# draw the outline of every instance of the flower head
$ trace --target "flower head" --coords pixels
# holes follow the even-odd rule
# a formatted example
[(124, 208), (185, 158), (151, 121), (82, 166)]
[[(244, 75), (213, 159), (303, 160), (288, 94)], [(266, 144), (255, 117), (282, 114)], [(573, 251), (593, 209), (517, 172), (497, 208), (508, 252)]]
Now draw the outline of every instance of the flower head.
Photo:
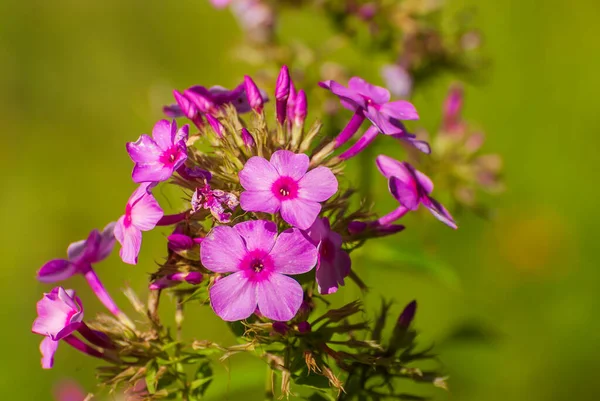
[(174, 172), (184, 163), (187, 158), (187, 153), (188, 125), (184, 125), (181, 129), (177, 130), (177, 125), (175, 121), (170, 122), (166, 120), (161, 120), (153, 127), (152, 138), (144, 133), (137, 141), (127, 143), (127, 150), (131, 158), (135, 163), (132, 175), (133, 181), (137, 183), (146, 182), (159, 182), (168, 180)]
[(55, 259), (48, 262), (41, 267), (37, 275), (38, 280), (45, 283), (51, 283), (61, 281), (67, 279), (77, 273), (84, 274), (90, 269), (91, 265), (99, 262), (106, 258), (111, 252), (114, 246), (115, 240), (113, 231), (116, 223), (112, 222), (105, 227), (102, 232), (96, 229), (91, 232), (87, 239), (70, 244), (67, 249), (68, 259)]
[(114, 232), (116, 240), (122, 245), (120, 252), (120, 256), (125, 263), (133, 264), (137, 264), (137, 256), (140, 250), (142, 238), (142, 231), (148, 231), (153, 229), (164, 214), (158, 203), (154, 198), (150, 191), (152, 184), (148, 183), (143, 183), (134, 192), (129, 199), (126, 206), (125, 214), (119, 218), (115, 226)]
[(202, 186), (197, 188), (192, 197), (191, 202), (193, 212), (196, 212), (201, 209), (209, 210), (215, 219), (221, 223), (229, 223), (232, 213), (240, 202), (234, 194), (220, 190), (213, 190), (208, 183)]
[(275, 321), (286, 321), (293, 318), (302, 304), (303, 292), (301, 284), (287, 276), (309, 272), (317, 263), (317, 249), (296, 229), (289, 229), (278, 235), (275, 223), (261, 220), (240, 223), (233, 227), (223, 226), (214, 227), (201, 244), (201, 261), (205, 268), (217, 273), (232, 273), (216, 282), (210, 289), (210, 300), (215, 313), (223, 319), (229, 321), (245, 319), (254, 313), (257, 306), (262, 315)]
[(279, 150), (274, 152), (269, 161), (261, 157), (256, 156), (249, 159), (239, 174), (241, 184), (245, 190), (240, 196), (240, 203), (243, 210), (249, 211), (275, 213), (280, 210), (282, 218), (291, 225), (303, 229), (307, 229), (313, 224), (321, 209), (320, 202), (325, 201), (337, 192), (338, 186), (337, 180), (331, 170), (321, 166), (308, 172), (309, 158), (304, 154), (298, 154), (285, 150)]
[(351, 265), (351, 260), (348, 254), (341, 249), (342, 241), (341, 235), (331, 230), (328, 218), (317, 218), (312, 226), (306, 232), (307, 236), (318, 248), (319, 254), (316, 272), (316, 278), (318, 289), (321, 294), (330, 294), (335, 293), (340, 285), (344, 285), (344, 278), (350, 273)]
[(407, 162), (400, 162), (384, 155), (379, 155), (375, 161), (379, 170), (388, 180), (390, 192), (403, 208), (410, 210), (416, 210), (421, 203), (439, 220), (456, 230), (457, 226), (449, 212), (438, 202), (429, 196), (433, 189), (433, 183), (427, 176), (417, 170)]

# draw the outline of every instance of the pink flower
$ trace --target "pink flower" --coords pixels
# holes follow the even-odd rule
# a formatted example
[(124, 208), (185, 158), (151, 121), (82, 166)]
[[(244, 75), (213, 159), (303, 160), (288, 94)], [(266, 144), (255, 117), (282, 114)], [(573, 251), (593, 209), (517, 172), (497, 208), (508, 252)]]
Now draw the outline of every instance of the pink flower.
[(125, 214), (119, 218), (114, 229), (114, 233), (117, 240), (122, 246), (120, 253), (121, 258), (125, 263), (132, 264), (137, 264), (137, 256), (140, 250), (142, 238), (142, 231), (147, 231), (152, 230), (163, 216), (163, 212), (158, 203), (151, 194), (150, 189), (153, 185), (150, 183), (144, 183), (139, 186), (129, 199), (126, 207)]
[(181, 129), (177, 130), (177, 125), (175, 121), (170, 122), (166, 120), (162, 120), (157, 122), (153, 129), (152, 138), (145, 134), (141, 135), (137, 141), (127, 143), (126, 148), (131, 158), (135, 163), (132, 175), (133, 181), (137, 183), (146, 182), (159, 182), (168, 180), (172, 175), (174, 171), (184, 163), (187, 158), (187, 153), (188, 125), (184, 125)]
[(31, 332), (45, 336), (40, 345), (40, 350), (42, 354), (42, 366), (45, 370), (53, 366), (54, 355), (57, 349), (59, 341), (79, 329), (82, 324), (83, 316), (83, 308), (80, 299), (75, 296), (74, 290), (66, 290), (61, 287), (56, 287), (49, 293), (45, 293), (43, 298), (37, 304), (37, 317), (34, 321)]
[(304, 154), (298, 154), (285, 150), (280, 150), (273, 153), (269, 162), (261, 157), (256, 156), (249, 159), (243, 169), (239, 172), (240, 182), (245, 190), (240, 196), (240, 202), (242, 209), (248, 211), (274, 213), (281, 211), (282, 218), (291, 225), (303, 229), (307, 229), (313, 224), (321, 209), (320, 202), (325, 201), (337, 192), (338, 186), (337, 180), (331, 170), (325, 167), (319, 167), (307, 172), (309, 165), (309, 158)]
[(212, 307), (216, 314), (226, 321), (234, 321), (247, 318), (254, 313), (257, 307), (260, 313), (267, 318), (278, 321), (286, 321), (292, 319), (298, 311), (303, 301), (303, 290), (299, 283), (286, 275), (302, 274), (311, 270), (317, 262), (317, 249), (296, 229), (289, 229), (278, 235), (275, 223), (262, 220), (239, 223), (235, 227), (222, 226), (214, 227), (201, 244), (201, 261), (205, 268), (217, 273), (232, 273), (216, 282), (210, 289), (210, 298)]
[(379, 155), (375, 161), (379, 170), (389, 181), (389, 191), (400, 204), (400, 208), (395, 212), (389, 215), (397, 219), (409, 211), (415, 210), (422, 204), (439, 220), (456, 230), (457, 226), (449, 212), (438, 202), (429, 196), (433, 189), (433, 183), (427, 176), (417, 170), (407, 162), (400, 162), (384, 155)]
[(224, 8), (228, 6), (231, 2), (231, 0), (210, 0), (210, 1), (215, 8)]
[(220, 190), (212, 190), (209, 184), (204, 184), (206, 185), (197, 188), (192, 197), (191, 202), (192, 210), (194, 213), (201, 209), (209, 210), (215, 219), (221, 223), (229, 223), (232, 213), (240, 202), (234, 194)]
[(340, 235), (330, 229), (329, 219), (325, 218), (317, 218), (312, 226), (305, 232), (313, 243), (318, 246), (319, 256), (316, 271), (316, 278), (318, 289), (321, 294), (330, 294), (335, 293), (340, 285), (344, 285), (344, 278), (350, 273), (351, 265), (351, 260), (348, 254), (341, 249), (342, 239)]

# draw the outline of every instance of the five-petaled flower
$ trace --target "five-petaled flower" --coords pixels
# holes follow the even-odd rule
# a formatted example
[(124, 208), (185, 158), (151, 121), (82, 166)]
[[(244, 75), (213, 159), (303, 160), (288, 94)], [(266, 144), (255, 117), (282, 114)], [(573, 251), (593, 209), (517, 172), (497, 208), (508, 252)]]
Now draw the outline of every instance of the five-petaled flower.
[(120, 253), (121, 258), (125, 263), (132, 264), (137, 264), (137, 257), (140, 250), (142, 238), (142, 231), (147, 231), (152, 230), (163, 216), (163, 211), (149, 190), (154, 185), (150, 183), (144, 183), (139, 186), (130, 197), (126, 206), (125, 214), (119, 218), (114, 229), (115, 238), (122, 246)]
[(258, 220), (239, 223), (233, 227), (223, 226), (214, 227), (201, 244), (201, 261), (205, 268), (217, 273), (233, 273), (218, 280), (210, 289), (210, 298), (212, 307), (216, 314), (226, 321), (242, 320), (253, 314), (257, 308), (263, 316), (276, 321), (286, 321), (292, 319), (298, 311), (303, 301), (303, 290), (299, 282), (285, 275), (303, 274), (311, 270), (317, 262), (317, 249), (303, 235), (299, 230), (292, 228), (277, 235), (277, 226), (273, 222)]
[(37, 304), (37, 317), (34, 321), (31, 332), (45, 336), (40, 345), (40, 350), (42, 354), (42, 366), (46, 369), (52, 367), (54, 356), (60, 340), (70, 335), (79, 329), (82, 324), (83, 316), (83, 308), (80, 300), (75, 294), (74, 290), (66, 290), (61, 287), (56, 287), (49, 293), (45, 293), (43, 298)]
[(319, 253), (316, 271), (316, 280), (319, 292), (322, 294), (330, 294), (335, 293), (340, 285), (344, 285), (344, 278), (349, 275), (351, 268), (351, 260), (349, 255), (341, 249), (342, 243), (342, 239), (341, 235), (331, 230), (328, 218), (317, 218), (312, 226), (306, 232), (307, 236), (318, 248)]
[(400, 162), (384, 155), (379, 155), (376, 159), (376, 163), (379, 170), (388, 180), (390, 192), (400, 204), (399, 213), (398, 217), (407, 211), (416, 210), (421, 203), (439, 220), (456, 230), (457, 226), (449, 212), (438, 202), (429, 196), (433, 189), (433, 183), (426, 175), (420, 172), (407, 162)]
[(141, 135), (137, 141), (127, 143), (126, 148), (131, 158), (135, 163), (132, 175), (133, 181), (137, 183), (148, 182), (159, 182), (168, 180), (177, 169), (184, 163), (187, 158), (187, 143), (189, 127), (185, 125), (178, 130), (177, 125), (175, 121), (161, 120), (153, 127), (152, 137), (145, 134)]
[(291, 225), (303, 229), (307, 229), (313, 224), (321, 209), (320, 202), (326, 201), (337, 192), (338, 186), (337, 180), (331, 170), (321, 166), (307, 172), (309, 165), (309, 157), (304, 154), (298, 154), (285, 150), (279, 150), (274, 152), (269, 161), (261, 157), (256, 156), (249, 159), (239, 174), (240, 182), (245, 191), (240, 194), (240, 205), (243, 210), (257, 212), (265, 212), (273, 214), (280, 210), (283, 219)]

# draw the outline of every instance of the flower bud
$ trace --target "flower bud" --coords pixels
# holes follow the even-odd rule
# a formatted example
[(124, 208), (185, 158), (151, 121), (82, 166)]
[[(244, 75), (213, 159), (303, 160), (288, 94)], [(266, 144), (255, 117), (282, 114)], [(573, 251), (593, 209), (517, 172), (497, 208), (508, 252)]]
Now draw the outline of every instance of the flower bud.
[(280, 124), (284, 123), (286, 119), (287, 100), (289, 96), (290, 86), (290, 79), (288, 67), (284, 65), (281, 69), (277, 80), (275, 92), (276, 104), (276, 109), (277, 119)]
[(197, 109), (204, 113), (211, 113), (211, 114), (216, 112), (217, 107), (213, 101), (207, 96), (191, 89), (187, 89), (189, 90), (184, 91), (184, 95), (193, 105), (197, 107)]
[(284, 335), (289, 331), (289, 326), (285, 323), (277, 321), (272, 324), (273, 331), (279, 334)]
[(241, 135), (244, 144), (247, 148), (251, 148), (254, 147), (255, 143), (254, 139), (250, 133), (246, 128), (242, 128)]
[(245, 90), (249, 105), (254, 111), (258, 113), (262, 113), (264, 102), (260, 90), (250, 76), (246, 75), (244, 78), (244, 84)]
[(303, 322), (299, 322), (297, 326), (299, 332), (303, 334), (311, 332), (311, 327), (310, 323), (306, 321), (301, 321)]
[(296, 97), (295, 102), (295, 109), (293, 117), (294, 123), (297, 127), (303, 125), (306, 118), (307, 112), (307, 99), (306, 94), (303, 90), (299, 90)]
[(210, 125), (213, 130), (219, 138), (222, 138), (225, 129), (219, 120), (211, 115), (212, 114), (208, 114), (207, 113), (206, 118)]
[(404, 328), (408, 328), (414, 318), (416, 312), (417, 304), (416, 300), (411, 301), (404, 309), (400, 315), (397, 321), (397, 325)]

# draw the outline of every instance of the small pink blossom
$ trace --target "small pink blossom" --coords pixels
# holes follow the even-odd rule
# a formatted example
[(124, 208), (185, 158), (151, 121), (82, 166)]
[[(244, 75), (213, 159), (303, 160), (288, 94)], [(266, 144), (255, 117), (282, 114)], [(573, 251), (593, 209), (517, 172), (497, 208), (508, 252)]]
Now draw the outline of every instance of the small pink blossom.
[(344, 285), (344, 278), (350, 273), (351, 267), (351, 260), (349, 255), (341, 249), (342, 243), (342, 239), (340, 235), (330, 229), (329, 219), (325, 218), (317, 218), (312, 226), (305, 232), (311, 241), (318, 247), (319, 254), (316, 272), (316, 280), (319, 292), (322, 294), (331, 294), (336, 292), (339, 286)]
[(305, 273), (311, 270), (317, 262), (317, 249), (296, 229), (288, 229), (277, 236), (277, 226), (271, 221), (258, 220), (243, 222), (232, 227), (220, 226), (213, 228), (201, 244), (201, 261), (204, 267), (216, 273), (232, 273), (217, 281), (210, 289), (210, 298), (212, 307), (216, 314), (226, 321), (244, 320), (254, 313), (257, 307), (261, 315), (276, 321), (288, 321), (296, 315), (303, 301), (303, 290), (298, 282), (287, 276)]
[(61, 287), (56, 287), (49, 293), (45, 293), (43, 297), (37, 304), (37, 317), (34, 322), (32, 328), (32, 332), (40, 335), (45, 336), (40, 345), (40, 350), (42, 354), (42, 367), (47, 370), (53, 366), (54, 356), (60, 340), (70, 335), (81, 327), (83, 318), (83, 308), (80, 300), (75, 294), (74, 290), (66, 290)]
[(146, 182), (159, 182), (168, 180), (177, 169), (184, 163), (187, 158), (187, 143), (189, 127), (186, 124), (177, 131), (177, 125), (175, 121), (170, 122), (166, 120), (161, 120), (153, 127), (152, 138), (144, 133), (137, 141), (127, 143), (126, 148), (131, 158), (135, 163), (132, 175), (133, 181), (137, 183)]
[(114, 231), (116, 239), (122, 246), (120, 253), (121, 258), (125, 263), (132, 264), (137, 264), (137, 257), (140, 250), (142, 238), (142, 231), (147, 231), (152, 230), (163, 216), (163, 211), (149, 190), (154, 186), (150, 183), (144, 183), (139, 186), (129, 199), (126, 206), (125, 214), (118, 219)]
[(215, 219), (221, 223), (229, 223), (232, 213), (240, 202), (234, 194), (220, 190), (213, 190), (208, 183), (202, 186), (197, 188), (192, 197), (191, 202), (192, 210), (194, 213), (201, 209), (209, 210)]
[(243, 169), (239, 172), (240, 182), (245, 190), (240, 196), (240, 204), (243, 210), (258, 212), (274, 213), (281, 211), (282, 218), (291, 225), (303, 229), (307, 229), (313, 224), (321, 209), (320, 202), (326, 201), (337, 192), (338, 186), (337, 180), (331, 170), (322, 166), (309, 171), (309, 157), (304, 154), (298, 154), (285, 150), (280, 150), (273, 153), (269, 161), (261, 157), (256, 156), (249, 159)]

